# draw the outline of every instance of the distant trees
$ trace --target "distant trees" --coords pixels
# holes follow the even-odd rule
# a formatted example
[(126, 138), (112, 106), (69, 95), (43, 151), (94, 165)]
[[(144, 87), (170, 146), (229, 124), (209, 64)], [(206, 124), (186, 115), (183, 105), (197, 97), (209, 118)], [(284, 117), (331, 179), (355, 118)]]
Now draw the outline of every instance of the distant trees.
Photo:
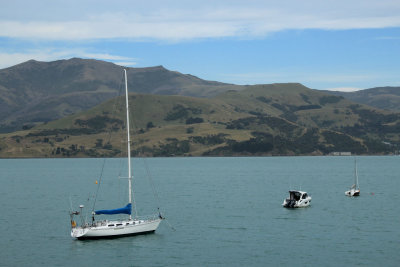
[(226, 139), (225, 137), (228, 135), (224, 134), (220, 133), (220, 134), (209, 135), (205, 136), (191, 136), (189, 139), (191, 142), (206, 145), (213, 145), (225, 143)]
[(147, 123), (146, 127), (147, 129), (154, 128), (155, 127), (153, 123), (153, 121), (152, 123), (151, 121)]
[(204, 121), (202, 118), (198, 117), (195, 118), (191, 117), (186, 120), (186, 124), (192, 124), (205, 122)]
[(265, 153), (270, 151), (274, 148), (272, 142), (266, 139), (262, 138), (252, 138), (246, 141), (236, 142), (235, 142), (231, 145), (232, 151), (238, 153), (244, 152), (248, 152), (253, 154), (260, 153)]
[(97, 139), (95, 145), (96, 148), (100, 148), (103, 147), (103, 139)]
[(194, 128), (193, 127), (189, 127), (186, 129), (186, 133), (189, 134), (193, 133), (194, 132)]
[(345, 98), (341, 96), (335, 96), (331, 95), (333, 96), (324, 96), (319, 99), (320, 106), (321, 105), (323, 106), (327, 104), (332, 104), (337, 103)]
[(113, 124), (112, 125), (111, 129), (115, 130), (121, 128), (123, 124), (123, 121), (119, 119), (108, 117), (110, 116), (102, 115), (98, 115), (94, 117), (87, 120), (85, 120), (79, 119), (75, 120), (75, 124), (81, 127), (92, 129), (96, 132), (98, 132), (105, 131), (110, 129), (111, 128), (106, 126), (109, 124)]
[(325, 148), (324, 152), (327, 153), (335, 151), (350, 151), (353, 153), (362, 153), (366, 152), (366, 147), (361, 144), (360, 142), (356, 141), (348, 135), (331, 131), (326, 131), (322, 132), (322, 136), (323, 135), (325, 139), (327, 144), (331, 144), (331, 146)]
[(194, 115), (202, 114), (202, 110), (198, 108), (192, 107), (184, 107), (183, 105), (177, 104), (179, 105), (175, 105), (172, 110), (168, 112), (164, 119), (165, 121), (169, 121), (181, 119), (187, 119), (191, 114)]
[(180, 141), (176, 139), (172, 140), (172, 142), (165, 144), (161, 144), (158, 149), (153, 149), (153, 155), (156, 156), (178, 156), (183, 155), (190, 152), (190, 144), (188, 140), (184, 140)]
[(177, 105), (173, 107), (172, 111), (168, 112), (165, 118), (163, 119), (166, 121), (170, 121), (179, 119), (184, 118), (186, 118), (189, 114), (188, 109), (184, 107), (181, 105)]

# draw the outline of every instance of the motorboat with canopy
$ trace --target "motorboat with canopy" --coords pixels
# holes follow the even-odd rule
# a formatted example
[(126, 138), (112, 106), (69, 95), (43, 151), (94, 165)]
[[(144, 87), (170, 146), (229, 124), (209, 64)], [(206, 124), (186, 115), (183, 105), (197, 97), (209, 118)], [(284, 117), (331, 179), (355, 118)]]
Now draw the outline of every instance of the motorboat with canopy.
[(283, 207), (288, 208), (297, 208), (306, 207), (310, 205), (312, 197), (307, 194), (307, 192), (294, 190), (290, 190), (289, 193), (289, 198), (284, 199), (283, 203)]

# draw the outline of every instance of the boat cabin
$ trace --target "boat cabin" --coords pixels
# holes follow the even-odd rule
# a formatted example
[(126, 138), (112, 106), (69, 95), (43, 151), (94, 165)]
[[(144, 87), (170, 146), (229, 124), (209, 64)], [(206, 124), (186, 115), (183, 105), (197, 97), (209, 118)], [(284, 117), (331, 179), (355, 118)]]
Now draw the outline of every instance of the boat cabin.
[(306, 199), (308, 196), (306, 192), (298, 191), (289, 191), (290, 194), (289, 199), (289, 200), (293, 200), (298, 201), (301, 199)]
[(311, 197), (306, 193), (308, 192), (294, 190), (290, 190), (289, 193), (289, 198), (286, 198), (283, 203), (282, 205), (285, 207), (289, 208), (293, 208), (304, 207), (309, 206), (311, 201)]

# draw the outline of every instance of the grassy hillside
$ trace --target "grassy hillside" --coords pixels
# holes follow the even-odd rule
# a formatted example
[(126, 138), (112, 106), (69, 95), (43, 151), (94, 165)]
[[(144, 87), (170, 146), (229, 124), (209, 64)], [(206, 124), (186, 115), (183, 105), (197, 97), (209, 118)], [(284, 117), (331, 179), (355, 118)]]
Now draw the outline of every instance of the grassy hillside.
[[(398, 150), (400, 127), (400, 115), (357, 104), (340, 97), (309, 89), (299, 84), (248, 85), (243, 91), (229, 91), (210, 99), (180, 96), (168, 96), (144, 94), (130, 94), (133, 155), (166, 156), (239, 155), (321, 155), (336, 151), (348, 151), (359, 154), (373, 154), (392, 153)], [(125, 145), (121, 141), (125, 139), (124, 118), (124, 97), (117, 97), (86, 111), (22, 131), (0, 135), (0, 157), (91, 157), (124, 155)]]
[[(47, 122), (86, 110), (118, 95), (123, 83), (123, 74), (122, 67), (111, 63), (102, 61), (74, 58), (69, 60), (62, 60), (51, 62), (40, 62), (32, 60), (12, 67), (0, 70), (0, 132), (10, 132), (33, 126), (40, 123)], [(185, 75), (175, 71), (171, 71), (159, 66), (146, 68), (127, 68), (129, 87), (132, 92), (166, 95), (183, 95), (201, 97), (211, 97), (228, 90), (241, 90), (242, 86), (233, 85), (203, 80), (191, 75)]]
[[(372, 110), (364, 106), (356, 107), (350, 101), (373, 106), (382, 109), (399, 111), (400, 92), (398, 87), (389, 87), (377, 88), (351, 93), (329, 92), (330, 96), (320, 91), (309, 89), (299, 84), (281, 84), (242, 86), (203, 80), (191, 75), (168, 70), (160, 66), (145, 68), (127, 68), (130, 91), (142, 94), (163, 95), (174, 95), (210, 98), (204, 105), (213, 105), (214, 113), (209, 113), (209, 120), (223, 123), (227, 120), (235, 120), (237, 116), (276, 116), (306, 128), (315, 127), (321, 129), (329, 129), (354, 134), (356, 129), (350, 129), (357, 123), (366, 124), (359, 119), (366, 120), (364, 109)], [(123, 85), (122, 67), (111, 63), (102, 61), (73, 58), (73, 59), (48, 62), (29, 61), (12, 67), (0, 70), (0, 133), (12, 132), (33, 127), (88, 110), (119, 95)], [(169, 105), (158, 106), (150, 99), (151, 107), (162, 113), (169, 109)], [(381, 118), (386, 125), (385, 129), (396, 127), (396, 121)], [(217, 112), (217, 106), (223, 106), (236, 112)], [(364, 131), (372, 131), (375, 139), (378, 127), (368, 127)], [(378, 137), (384, 141), (388, 138), (386, 134)], [(376, 114), (389, 115), (377, 109)], [(160, 124), (172, 124), (169, 120)], [(172, 102), (190, 100), (177, 100), (173, 98)], [(138, 124), (145, 123), (139, 119)], [(207, 110), (202, 115), (206, 116)]]
[(379, 87), (353, 92), (337, 92), (327, 91), (327, 93), (331, 94), (345, 97), (345, 98), (357, 103), (362, 104), (368, 105), (379, 109), (395, 111), (400, 113), (400, 87)]

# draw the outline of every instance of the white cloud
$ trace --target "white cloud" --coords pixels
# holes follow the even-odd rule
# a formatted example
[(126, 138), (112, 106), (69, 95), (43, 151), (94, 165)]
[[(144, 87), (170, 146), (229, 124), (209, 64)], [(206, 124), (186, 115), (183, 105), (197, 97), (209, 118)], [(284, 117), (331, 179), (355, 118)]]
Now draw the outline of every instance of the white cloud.
[(130, 62), (130, 64), (137, 64), (133, 61), (137, 59), (133, 58), (123, 56), (113, 55), (112, 55), (104, 53), (92, 53), (75, 51), (71, 51), (67, 53), (73, 53), (77, 54), (77, 53), (81, 55), (81, 57), (90, 58), (100, 59), (105, 60), (114, 61), (118, 61), (125, 60), (126, 62)]
[(254, 37), (265, 36), (272, 32), (290, 29), (350, 29), (396, 27), (400, 26), (400, 2), (391, 0), (364, 0), (361, 5), (359, 1), (329, 0), (322, 1), (318, 0), (254, 1), (185, 1), (183, 5), (181, 1), (122, 1), (118, 0), (111, 3), (104, 1), (68, 1), (62, 3), (49, 1), (37, 7), (34, 4), (28, 12), (15, 12), (21, 5), (13, 4), (3, 7), (0, 13), (0, 36), (4, 37), (55, 40), (82, 40), (107, 38), (150, 39), (169, 41), (175, 41), (199, 38), (241, 37)]
[(337, 87), (339, 88), (334, 88), (324, 89), (326, 90), (333, 91), (348, 92), (353, 92), (357, 91), (362, 90), (361, 88), (347, 87)]
[(137, 64), (137, 63), (132, 61), (128, 61), (122, 62), (124, 61), (118, 62), (120, 61), (114, 61), (116, 62), (112, 62), (114, 63), (121, 66), (133, 66)]

